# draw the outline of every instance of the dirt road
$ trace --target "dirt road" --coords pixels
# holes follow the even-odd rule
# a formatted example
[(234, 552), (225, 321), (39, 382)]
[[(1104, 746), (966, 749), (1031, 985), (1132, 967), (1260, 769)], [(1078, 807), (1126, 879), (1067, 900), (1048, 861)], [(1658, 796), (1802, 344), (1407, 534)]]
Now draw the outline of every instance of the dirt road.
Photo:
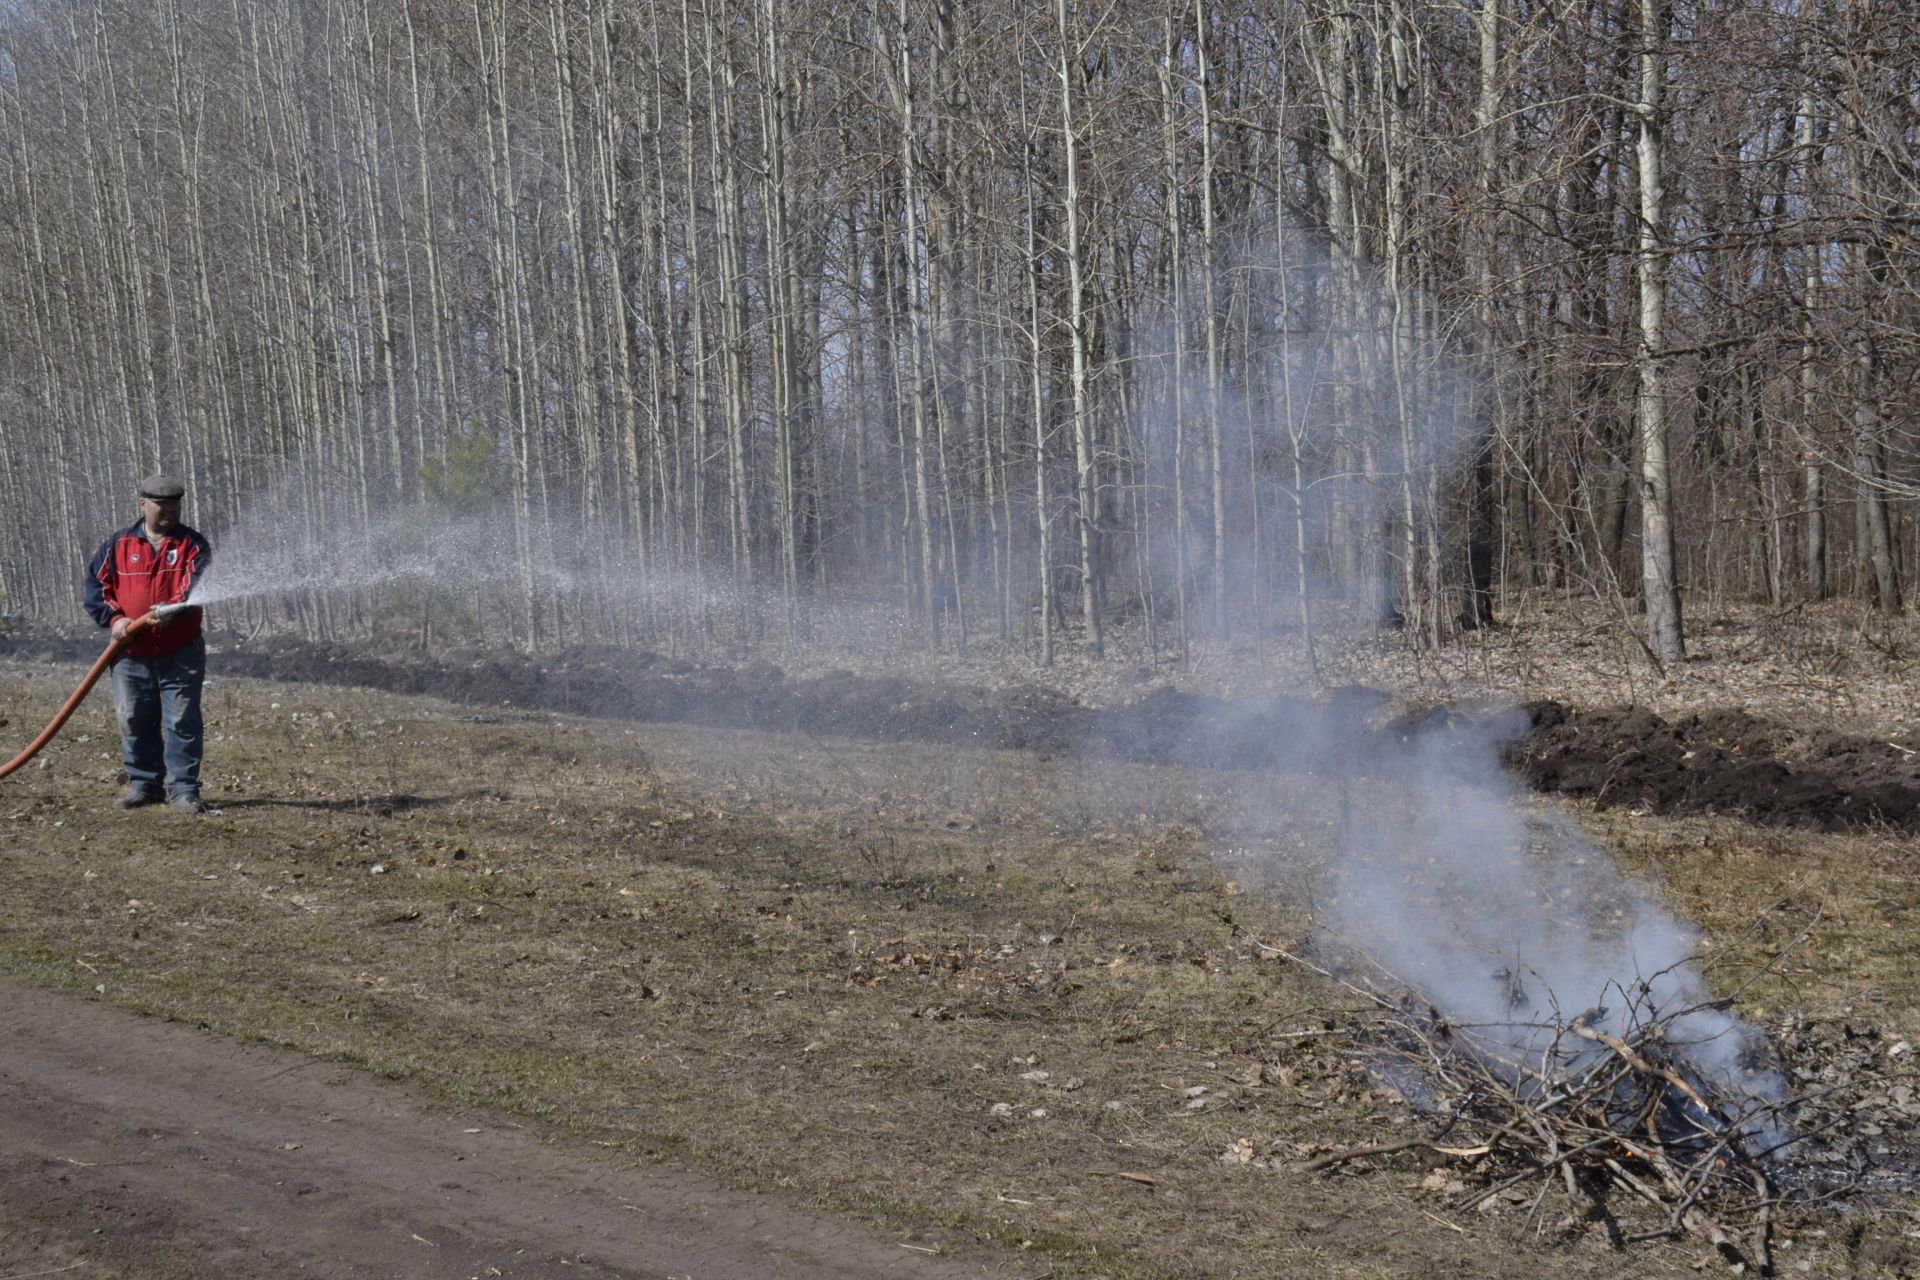
[(664, 1170), (619, 1169), (556, 1152), (505, 1115), (424, 1103), (396, 1085), (294, 1054), (245, 1045), (0, 978), (0, 1275), (286, 1277), (623, 1277), (725, 1280), (897, 1277), (901, 1280), (950, 1280), (999, 1273), (922, 1253), (884, 1236)]

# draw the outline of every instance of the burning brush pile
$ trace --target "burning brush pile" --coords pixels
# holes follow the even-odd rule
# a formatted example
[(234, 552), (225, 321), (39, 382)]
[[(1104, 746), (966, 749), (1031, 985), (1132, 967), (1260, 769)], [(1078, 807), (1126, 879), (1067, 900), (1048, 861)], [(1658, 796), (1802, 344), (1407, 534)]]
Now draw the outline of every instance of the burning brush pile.
[(1550, 1007), (1542, 1017), (1511, 970), (1492, 975), (1508, 987), (1515, 1019), (1473, 1024), (1458, 1022), (1407, 986), (1344, 978), (1293, 953), (1249, 938), (1256, 948), (1306, 966), (1366, 997), (1377, 1010), (1346, 1029), (1347, 1052), (1359, 1056), (1377, 1091), (1400, 1097), (1427, 1120), (1425, 1135), (1320, 1152), (1302, 1166), (1310, 1172), (1362, 1167), (1397, 1155), (1422, 1156), (1437, 1167), (1426, 1185), (1447, 1191), (1453, 1213), (1516, 1203), (1560, 1215), (1566, 1227), (1602, 1230), (1614, 1246), (1689, 1235), (1707, 1241), (1736, 1273), (1771, 1274), (1776, 1211), (1853, 1207), (1879, 1190), (1902, 1190), (1915, 1180), (1920, 1098), (1907, 1071), (1914, 1051), (1903, 1042), (1885, 1046), (1871, 1029), (1790, 1021), (1777, 1031), (1778, 1052), (1758, 1031), (1732, 1019), (1721, 1001), (1661, 1002), (1657, 997), (1667, 976), (1609, 988), (1607, 1002), (1567, 1017)]
[[(1738, 1270), (1771, 1271), (1774, 1221), (1784, 1208), (1857, 1197), (1877, 1179), (1897, 1185), (1915, 1165), (1910, 1140), (1862, 1150), (1855, 1137), (1869, 1097), (1903, 1108), (1887, 1071), (1907, 1062), (1884, 1055), (1873, 1068), (1836, 1070), (1803, 1043), (1739, 1020), (1704, 978), (1698, 933), (1668, 909), (1655, 883), (1630, 876), (1565, 813), (1530, 801), (1497, 768), (1497, 743), (1453, 738), (1410, 741), (1391, 778), (1341, 779), (1318, 811), (1298, 807), (1284, 816), (1293, 830), (1320, 821), (1329, 851), (1300, 882), (1313, 927), (1285, 950), (1247, 938), (1264, 953), (1304, 965), (1367, 999), (1371, 1013), (1333, 1034), (1374, 1082), (1421, 1112), (1427, 1136), (1313, 1153), (1310, 1169), (1360, 1169), (1398, 1152), (1434, 1163), (1451, 1212), (1518, 1202), (1624, 1245), (1639, 1239), (1699, 1237)], [(1910, 1123), (1889, 1115), (1881, 1139)]]

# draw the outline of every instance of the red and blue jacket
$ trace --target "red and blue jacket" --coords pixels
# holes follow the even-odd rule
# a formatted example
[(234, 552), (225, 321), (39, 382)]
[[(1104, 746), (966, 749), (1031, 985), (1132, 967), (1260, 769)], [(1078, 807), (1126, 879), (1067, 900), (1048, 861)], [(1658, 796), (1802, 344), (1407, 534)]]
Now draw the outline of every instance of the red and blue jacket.
[[(212, 548), (203, 535), (183, 524), (156, 546), (148, 539), (143, 520), (108, 537), (89, 562), (83, 606), (99, 625), (110, 628), (117, 617), (139, 619), (155, 606), (183, 602), (211, 564)], [(156, 658), (175, 652), (201, 636), (203, 612), (197, 608), (183, 611), (165, 625), (148, 630), (123, 651), (137, 658)]]

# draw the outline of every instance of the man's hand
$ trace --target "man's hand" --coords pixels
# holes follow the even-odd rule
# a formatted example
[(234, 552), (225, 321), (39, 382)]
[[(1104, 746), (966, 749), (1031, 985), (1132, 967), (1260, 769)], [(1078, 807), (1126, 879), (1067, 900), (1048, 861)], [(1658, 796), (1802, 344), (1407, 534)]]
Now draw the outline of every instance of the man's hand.
[(112, 637), (117, 640), (123, 638), (132, 625), (134, 620), (123, 615), (116, 615), (110, 625), (110, 632)]

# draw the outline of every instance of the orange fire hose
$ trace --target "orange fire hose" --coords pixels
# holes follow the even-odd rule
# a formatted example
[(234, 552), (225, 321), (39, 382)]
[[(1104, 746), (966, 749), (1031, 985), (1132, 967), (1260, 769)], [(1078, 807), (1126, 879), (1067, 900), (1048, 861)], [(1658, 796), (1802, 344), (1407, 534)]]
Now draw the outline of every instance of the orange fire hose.
[(80, 684), (43, 731), (17, 756), (0, 767), (0, 778), (4, 778), (23, 766), (48, 744), (82, 703), (101, 676), (127, 645), (175, 611), (175, 607), (163, 606), (132, 622), (119, 637), (113, 639), (93, 664)]

